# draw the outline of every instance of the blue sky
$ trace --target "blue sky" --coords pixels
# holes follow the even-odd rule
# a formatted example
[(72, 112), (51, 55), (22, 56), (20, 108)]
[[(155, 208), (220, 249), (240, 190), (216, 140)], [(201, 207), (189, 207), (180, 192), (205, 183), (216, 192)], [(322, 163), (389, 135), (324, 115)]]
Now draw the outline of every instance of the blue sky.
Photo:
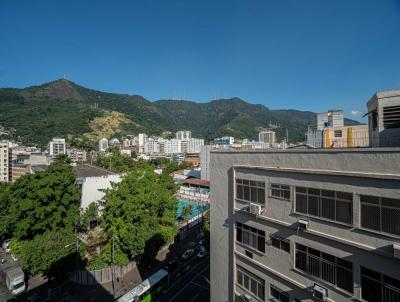
[(396, 0), (292, 0), (269, 1), (265, 0), (219, 1), (214, 0), (82, 1), (28, 1), (0, 0), (0, 87), (23, 87), (46, 82), (60, 78), (65, 74), (67, 78), (81, 85), (100, 90), (142, 95), (151, 100), (170, 98), (183, 98), (203, 102), (215, 98), (240, 97), (252, 103), (260, 103), (272, 108), (290, 108), (320, 112), (332, 108), (343, 108), (350, 117), (352, 111), (366, 112), (365, 102), (377, 91), (387, 89), (400, 89), (400, 1)]

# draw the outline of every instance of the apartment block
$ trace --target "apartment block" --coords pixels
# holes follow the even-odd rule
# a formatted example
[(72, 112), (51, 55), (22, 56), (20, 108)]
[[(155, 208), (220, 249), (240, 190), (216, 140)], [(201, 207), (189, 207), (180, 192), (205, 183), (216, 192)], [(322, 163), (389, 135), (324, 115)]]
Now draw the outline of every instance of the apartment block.
[(5, 141), (1, 142), (0, 140), (0, 182), (2, 181), (4, 182), (8, 182), (12, 180), (12, 150), (9, 146), (9, 142)]
[(212, 185), (211, 203), (211, 302), (235, 301), (400, 301), (400, 148), (349, 148), (345, 149), (290, 149), (286, 150), (238, 151), (212, 150), (210, 162), (210, 181)]
[(192, 134), (191, 131), (184, 130), (182, 131), (177, 131), (176, 134), (176, 139), (181, 140), (188, 140), (192, 138)]
[(275, 144), (276, 142), (276, 133), (273, 131), (262, 131), (260, 132), (259, 133), (259, 142), (269, 143), (271, 144)]
[(49, 142), (49, 155), (52, 156), (56, 156), (64, 154), (66, 154), (66, 144), (65, 139), (61, 138), (53, 138), (52, 141)]

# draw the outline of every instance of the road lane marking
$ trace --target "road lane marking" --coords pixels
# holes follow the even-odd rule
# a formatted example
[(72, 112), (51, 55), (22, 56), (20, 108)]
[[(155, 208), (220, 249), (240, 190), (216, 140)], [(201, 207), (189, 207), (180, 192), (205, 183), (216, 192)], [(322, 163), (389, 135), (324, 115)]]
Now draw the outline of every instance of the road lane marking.
[(199, 293), (195, 295), (190, 301), (191, 302), (195, 300), (199, 295)]
[(171, 298), (168, 302), (170, 302), (174, 301), (175, 298), (184, 290), (190, 285), (191, 285), (192, 281), (198, 277), (200, 275), (206, 270), (208, 269), (208, 264), (207, 266), (192, 278), (180, 291)]
[(202, 285), (195, 282), (191, 282), (192, 284), (204, 289), (208, 291), (209, 291), (209, 288), (206, 287)]

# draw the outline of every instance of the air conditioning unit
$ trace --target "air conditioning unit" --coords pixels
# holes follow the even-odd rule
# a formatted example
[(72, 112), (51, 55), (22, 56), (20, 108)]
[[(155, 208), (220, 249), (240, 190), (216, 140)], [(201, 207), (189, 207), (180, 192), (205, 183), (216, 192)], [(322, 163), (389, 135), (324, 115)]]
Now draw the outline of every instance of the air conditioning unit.
[(321, 301), (327, 301), (327, 289), (326, 289), (322, 287), (317, 284), (314, 284), (313, 289), (313, 296)]
[(249, 211), (251, 214), (260, 215), (262, 210), (261, 205), (255, 204), (250, 204), (249, 209)]
[(400, 245), (398, 244), (393, 244), (393, 257), (399, 259), (400, 259)]
[(251, 302), (253, 301), (252, 297), (247, 294), (242, 294), (240, 297), (239, 301), (242, 302)]
[(300, 219), (298, 221), (298, 229), (302, 230), (304, 231), (308, 229), (309, 222), (308, 220)]

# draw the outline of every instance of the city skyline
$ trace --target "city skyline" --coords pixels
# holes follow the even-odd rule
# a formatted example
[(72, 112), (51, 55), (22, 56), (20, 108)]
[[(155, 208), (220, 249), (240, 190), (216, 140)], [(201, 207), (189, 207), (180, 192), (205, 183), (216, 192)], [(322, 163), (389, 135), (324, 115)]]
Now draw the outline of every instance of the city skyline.
[(51, 3), (45, 1), (20, 7), (11, 1), (0, 4), (0, 25), (7, 30), (1, 34), (6, 46), (0, 52), (0, 87), (23, 87), (40, 84), (64, 77), (84, 86), (104, 91), (142, 95), (150, 100), (177, 98), (203, 102), (218, 98), (239, 97), (251, 103), (263, 104), (272, 109), (289, 108), (319, 112), (332, 108), (343, 108), (347, 117), (358, 119), (366, 112), (365, 100), (376, 91), (399, 88), (399, 63), (396, 56), (400, 49), (400, 42), (396, 39), (400, 26), (400, 7), (396, 1), (388, 1), (384, 3), (355, 1), (349, 3), (342, 1), (323, 5), (315, 1), (297, 3), (293, 1), (277, 4), (261, 2), (248, 3), (206, 2), (199, 4), (179, 2), (169, 3), (158, 2), (134, 4), (123, 2), (117, 7), (111, 7), (104, 2), (88, 3)]

